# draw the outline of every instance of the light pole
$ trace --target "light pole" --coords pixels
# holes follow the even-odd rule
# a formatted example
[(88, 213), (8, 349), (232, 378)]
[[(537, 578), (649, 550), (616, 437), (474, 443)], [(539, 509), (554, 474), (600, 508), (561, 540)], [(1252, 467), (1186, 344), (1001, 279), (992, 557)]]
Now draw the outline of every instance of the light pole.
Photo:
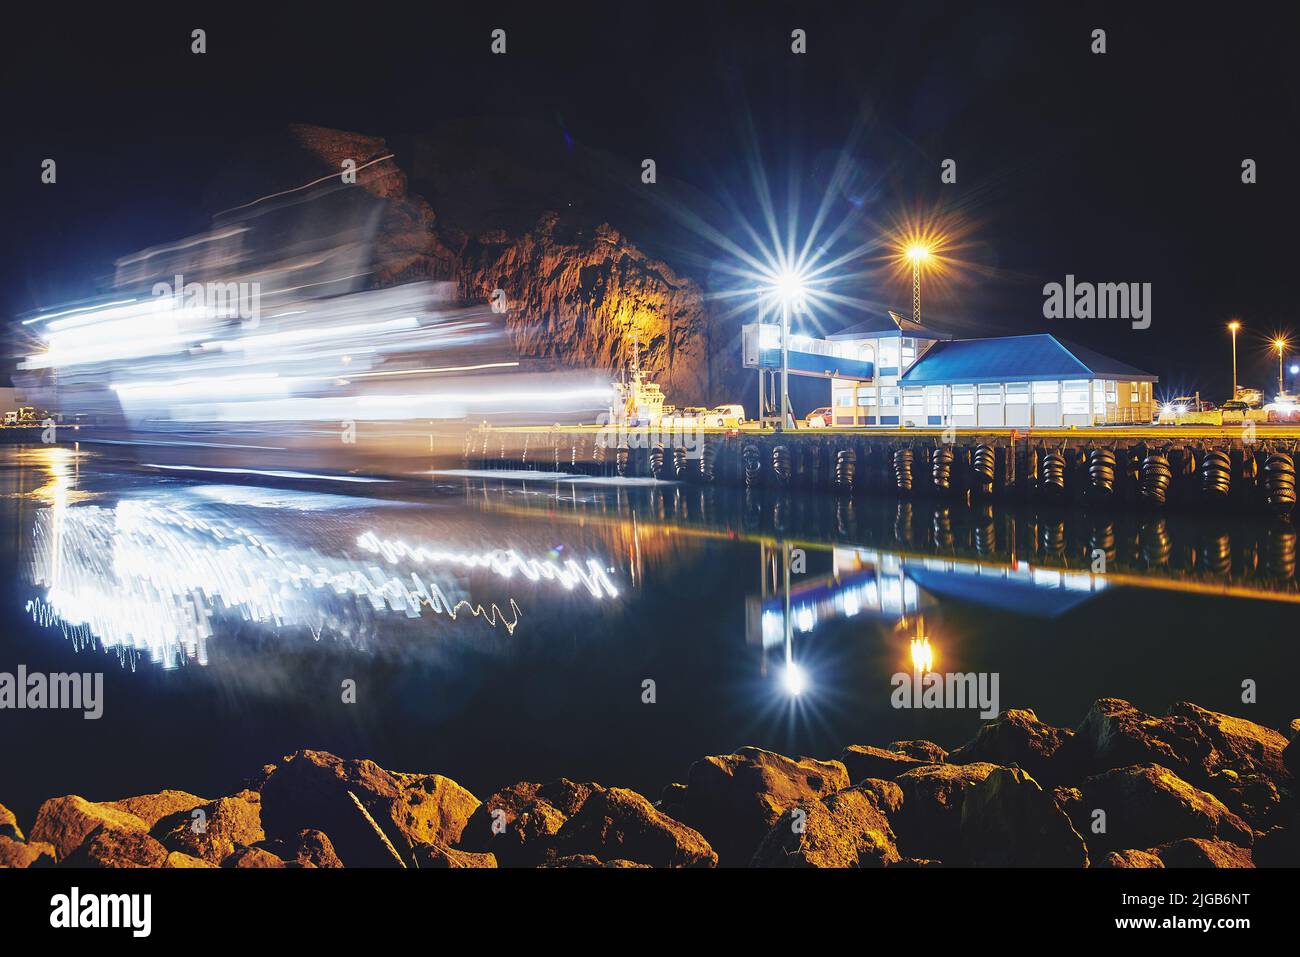
[(1238, 397), (1237, 363), (1236, 337), (1241, 325), (1239, 321), (1233, 320), (1228, 324), (1228, 328), (1231, 334), (1232, 340), (1232, 385), (1233, 385), (1231, 397), (1235, 401)]
[(921, 267), (929, 259), (930, 251), (928, 247), (919, 244), (915, 244), (908, 247), (906, 254), (912, 265), (913, 287), (913, 303), (912, 320), (919, 325), (921, 320)]
[(1285, 393), (1283, 374), (1283, 369), (1284, 351), (1288, 344), (1286, 338), (1278, 337), (1272, 342), (1278, 351), (1279, 372), (1278, 377), (1279, 384), (1278, 388), (1280, 401), (1281, 395)]
[(804, 277), (796, 271), (787, 269), (781, 272), (776, 278), (774, 290), (781, 304), (781, 418), (779, 427), (783, 430), (790, 419), (788, 388), (789, 362), (788, 349), (790, 314), (792, 308), (802, 299), (804, 292)]

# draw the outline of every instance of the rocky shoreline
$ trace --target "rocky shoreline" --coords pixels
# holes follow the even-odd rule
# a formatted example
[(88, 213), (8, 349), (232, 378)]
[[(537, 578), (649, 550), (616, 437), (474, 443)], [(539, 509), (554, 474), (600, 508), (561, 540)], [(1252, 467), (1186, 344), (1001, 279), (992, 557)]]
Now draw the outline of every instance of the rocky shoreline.
[(264, 768), (239, 792), (213, 800), (173, 789), (104, 803), (72, 795), (45, 800), (27, 830), (0, 804), (0, 867), (370, 867), (877, 867), (881, 866), (1192, 867), (1300, 866), (1299, 718), (1284, 732), (1181, 701), (1157, 718), (1120, 699), (1098, 699), (1075, 730), (1046, 725), (1030, 710), (1009, 710), (983, 725), (974, 739), (949, 752), (929, 740), (848, 746), (835, 760), (793, 758), (751, 747), (694, 762), (684, 783), (670, 783), (655, 802), (630, 790), (562, 779), (544, 784), (521, 782), (480, 799), (443, 774), (389, 772), (372, 762), (304, 749)]

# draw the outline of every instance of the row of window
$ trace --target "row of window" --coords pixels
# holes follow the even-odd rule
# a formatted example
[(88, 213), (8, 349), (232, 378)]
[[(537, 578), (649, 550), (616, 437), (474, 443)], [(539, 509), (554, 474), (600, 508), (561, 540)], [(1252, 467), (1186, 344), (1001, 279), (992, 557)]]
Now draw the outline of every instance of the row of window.
[[(1117, 405), (1119, 382), (1098, 380), (1069, 380), (1026, 383), (988, 383), (976, 385), (955, 385), (950, 387), (951, 411), (953, 415), (974, 415), (976, 405), (1000, 405), (1004, 402), (1010, 405), (1047, 404), (1061, 403), (1063, 414), (1088, 414), (1090, 410), (1104, 414), (1107, 406)], [(879, 389), (880, 406), (892, 408), (898, 407), (901, 401), (905, 410), (919, 414), (924, 407), (931, 414), (942, 414), (943, 397), (941, 388), (931, 387), (927, 388), (915, 387), (904, 390), (898, 387), (886, 386)], [(1149, 388), (1147, 384), (1133, 382), (1129, 384), (1129, 404), (1138, 404)], [(877, 403), (875, 390), (858, 392), (856, 404), (861, 407), (874, 407)], [(854, 402), (852, 390), (842, 390), (837, 397), (837, 405), (850, 408)]]

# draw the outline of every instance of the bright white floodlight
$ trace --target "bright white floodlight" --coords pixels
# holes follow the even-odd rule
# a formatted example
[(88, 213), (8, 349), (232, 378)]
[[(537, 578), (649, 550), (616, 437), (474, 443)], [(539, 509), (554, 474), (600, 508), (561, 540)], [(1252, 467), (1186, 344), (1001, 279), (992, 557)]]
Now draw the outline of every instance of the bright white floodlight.
[(805, 280), (803, 274), (786, 268), (776, 275), (772, 287), (772, 293), (779, 299), (783, 305), (790, 306), (798, 304), (802, 299), (805, 293)]

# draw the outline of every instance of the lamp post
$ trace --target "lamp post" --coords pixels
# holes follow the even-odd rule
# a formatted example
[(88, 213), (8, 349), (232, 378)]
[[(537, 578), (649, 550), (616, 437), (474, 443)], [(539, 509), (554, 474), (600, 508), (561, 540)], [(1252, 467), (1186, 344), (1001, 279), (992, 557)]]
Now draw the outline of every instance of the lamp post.
[(1279, 399), (1285, 392), (1283, 374), (1283, 369), (1284, 353), (1288, 344), (1285, 338), (1279, 337), (1274, 340), (1273, 344), (1277, 348), (1279, 365), (1278, 382)]
[(912, 320), (919, 325), (921, 320), (921, 266), (929, 259), (930, 251), (926, 246), (915, 244), (906, 249), (906, 255), (912, 264), (913, 286), (913, 303)]
[(1238, 320), (1233, 320), (1228, 324), (1228, 328), (1231, 334), (1232, 340), (1232, 390), (1231, 399), (1236, 400), (1238, 396), (1237, 365), (1237, 356), (1236, 343), (1237, 333), (1242, 325)]
[(796, 271), (787, 269), (781, 272), (776, 278), (774, 290), (781, 303), (781, 416), (779, 428), (783, 430), (790, 419), (788, 388), (789, 364), (789, 351), (788, 346), (791, 309), (801, 300), (804, 293), (804, 277)]

